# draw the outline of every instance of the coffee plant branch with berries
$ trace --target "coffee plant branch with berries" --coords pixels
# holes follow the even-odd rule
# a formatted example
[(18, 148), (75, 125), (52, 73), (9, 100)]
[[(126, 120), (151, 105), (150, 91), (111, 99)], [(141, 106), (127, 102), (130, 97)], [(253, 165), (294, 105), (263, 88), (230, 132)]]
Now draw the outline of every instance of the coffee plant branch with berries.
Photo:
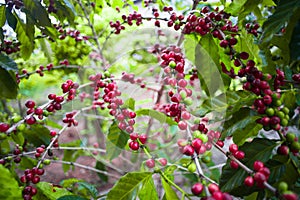
[[(205, 200), (256, 199), (275, 199), (298, 200), (300, 193), (299, 131), (300, 123), (300, 62), (299, 58), (300, 4), (298, 0), (258, 0), (208, 1), (204, 0), (182, 1), (145, 0), (141, 1), (123, 0), (6, 0), (0, 3), (1, 40), (0, 57), (0, 156), (1, 188), (0, 199), (57, 199), (61, 200), (70, 199), (201, 199)], [(68, 173), (80, 169), (86, 172), (81, 176), (68, 176)], [(59, 179), (51, 177), (53, 173), (61, 174)], [(94, 176), (90, 180), (88, 174)]]

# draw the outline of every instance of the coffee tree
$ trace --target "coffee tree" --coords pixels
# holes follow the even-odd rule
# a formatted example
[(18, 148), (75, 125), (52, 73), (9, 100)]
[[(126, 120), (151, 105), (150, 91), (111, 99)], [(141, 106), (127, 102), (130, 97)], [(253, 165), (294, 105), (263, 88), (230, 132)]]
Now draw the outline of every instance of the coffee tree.
[[(299, 68), (299, 34), (300, 2), (296, 0), (240, 0), (207, 2), (203, 0), (185, 1), (145, 0), (141, 2), (114, 0), (4, 0), (0, 6), (1, 38), (0, 69), (0, 92), (1, 102), (0, 127), (1, 199), (152, 199), (265, 199), (278, 199), (297, 200), (300, 189), (299, 152), (300, 75)], [(60, 163), (64, 173), (79, 167), (96, 172), (101, 180), (98, 185), (76, 177), (56, 183), (49, 181), (46, 170), (53, 170), (53, 163)], [(80, 156), (91, 156), (96, 162), (93, 167), (76, 162)], [(80, 138), (69, 141), (61, 140), (68, 131), (77, 133)], [(104, 190), (98, 187), (110, 183), (114, 185)]]

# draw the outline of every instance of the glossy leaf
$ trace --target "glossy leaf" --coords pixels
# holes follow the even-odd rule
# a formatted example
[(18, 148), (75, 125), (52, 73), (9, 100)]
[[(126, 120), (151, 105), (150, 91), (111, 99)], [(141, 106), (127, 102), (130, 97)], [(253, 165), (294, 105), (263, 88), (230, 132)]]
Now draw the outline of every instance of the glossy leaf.
[(67, 19), (69, 23), (73, 24), (74, 23), (75, 15), (76, 17), (76, 12), (73, 5), (67, 0), (63, 0), (63, 2), (58, 0), (55, 0), (55, 3), (57, 11), (56, 16), (57, 14), (58, 19), (62, 22), (66, 19)]
[(155, 186), (154, 183), (152, 176), (150, 176), (143, 184), (142, 188), (139, 191), (139, 195), (138, 195), (140, 199), (147, 200), (158, 200), (159, 198), (158, 199), (158, 194)]
[(149, 116), (157, 120), (161, 123), (166, 123), (170, 125), (176, 125), (177, 123), (171, 118), (165, 115), (165, 114), (155, 110), (149, 109), (140, 109), (136, 111), (136, 114), (139, 116), (143, 115), (145, 116)]
[(130, 98), (126, 100), (122, 106), (122, 108), (126, 108), (130, 109), (134, 111), (135, 109), (135, 100), (132, 98)]
[(6, 7), (5, 13), (7, 22), (10, 27), (14, 30), (16, 29), (17, 21), (16, 17), (13, 15), (10, 8)]
[(46, 127), (45, 127), (41, 125), (35, 124), (36, 125), (31, 125), (30, 128), (25, 130), (23, 135), (26, 140), (30, 143), (34, 144), (36, 146), (44, 145), (48, 145), (50, 142), (50, 137), (51, 139), (50, 132)]
[[(255, 187), (251, 188), (244, 186), (244, 180), (248, 174), (244, 170), (240, 168), (236, 170), (231, 168), (228, 160), (226, 164), (222, 169), (222, 173), (220, 181), (220, 187), (222, 191), (227, 192), (233, 195), (238, 196), (245, 196), (250, 194), (255, 191), (259, 191), (259, 189)], [(252, 168), (254, 161), (259, 160), (263, 162), (267, 162), (271, 157), (273, 149), (277, 146), (276, 141), (266, 139), (256, 138), (251, 142), (248, 142), (243, 145), (239, 149), (245, 152), (245, 157), (242, 162), (248, 167)]]
[[(101, 163), (103, 162), (97, 161), (96, 164), (95, 168), (99, 170), (105, 171), (107, 170), (105, 164)], [(102, 181), (107, 182), (108, 180), (108, 176), (102, 173), (97, 173), (97, 174)]]
[(17, 133), (11, 135), (12, 139), (18, 144), (22, 146), (24, 143), (24, 137), (22, 133), (21, 132), (17, 132)]
[(139, 188), (141, 184), (148, 180), (149, 180), (150, 177), (152, 177), (152, 173), (150, 172), (131, 172), (129, 173), (128, 173), (124, 176), (119, 179), (119, 180), (109, 192), (106, 199), (109, 200), (125, 200), (129, 199), (134, 191)]
[(0, 68), (0, 78), (1, 76), (0, 83), (0, 98), (3, 97), (1, 98), (15, 99), (17, 95), (18, 91), (18, 86), (16, 82), (15, 77), (11, 77), (13, 76), (6, 70), (1, 67)]
[(78, 186), (83, 187), (90, 193), (92, 197), (96, 199), (98, 194), (98, 192), (94, 185), (90, 184), (86, 182), (78, 182)]
[(76, 195), (68, 195), (60, 197), (56, 200), (87, 200), (89, 199)]
[(294, 13), (299, 12), (298, 10), (300, 6), (300, 2), (297, 0), (280, 0), (276, 8), (276, 11), (267, 19), (263, 25), (263, 33), (260, 41), (261, 43), (265, 43), (271, 40), (274, 34), (278, 33), (283, 26), (291, 20), (296, 20), (298, 19), (293, 19), (292, 17)]
[(9, 57), (8, 56), (1, 53), (0, 54), (0, 66), (8, 71), (11, 70), (16, 71), (18, 70), (17, 65), (14, 60), (13, 60)]
[(237, 14), (241, 11), (248, 0), (235, 0), (237, 1), (232, 1), (232, 3), (227, 6), (225, 10), (227, 12), (233, 15), (233, 16), (237, 16)]
[(29, 15), (32, 20), (34, 20), (34, 23), (39, 26), (52, 26), (47, 12), (39, 0), (25, 0), (23, 1), (24, 5), (26, 14)]
[(26, 156), (22, 157), (21, 161), (19, 165), (21, 169), (25, 170), (27, 169), (31, 169), (37, 165), (37, 160), (29, 157), (24, 157)]
[(18, 183), (15, 179), (15, 178), (8, 169), (7, 169), (2, 165), (0, 165), (0, 172), (1, 176), (0, 181), (0, 186), (1, 190), (0, 195), (0, 199), (9, 199), (22, 200), (22, 192), (21, 194), (22, 189), (19, 187)]
[(0, 27), (3, 27), (4, 23), (5, 25), (6, 19), (6, 13), (5, 15), (6, 11), (6, 6), (5, 5), (1, 5), (0, 8)]
[(75, 178), (68, 178), (70, 179), (65, 179), (60, 182), (60, 185), (65, 188), (71, 187), (76, 183), (83, 181)]
[(118, 126), (116, 122), (115, 122), (110, 126), (109, 131), (107, 136), (106, 147), (107, 156), (110, 160), (117, 157), (121, 152), (121, 151), (126, 145), (130, 135), (118, 128)]
[(73, 194), (69, 191), (67, 189), (54, 186), (53, 185), (53, 184), (45, 182), (38, 182), (40, 183), (36, 184), (38, 191), (37, 195), (33, 197), (36, 199), (43, 199), (52, 200), (56, 200), (61, 197), (68, 195), (72, 195)]
[(25, 24), (22, 20), (18, 15), (16, 15), (17, 21), (16, 29), (15, 32), (17, 33), (17, 37), (21, 44), (20, 48), (21, 54), (24, 59), (28, 59), (33, 51), (34, 47), (34, 42), (33, 44), (34, 38), (34, 25), (29, 21)]
[(165, 181), (163, 177), (161, 178), (163, 189), (164, 187), (165, 195), (165, 199), (168, 200), (178, 200), (176, 199), (180, 200), (179, 199), (176, 193), (169, 184)]

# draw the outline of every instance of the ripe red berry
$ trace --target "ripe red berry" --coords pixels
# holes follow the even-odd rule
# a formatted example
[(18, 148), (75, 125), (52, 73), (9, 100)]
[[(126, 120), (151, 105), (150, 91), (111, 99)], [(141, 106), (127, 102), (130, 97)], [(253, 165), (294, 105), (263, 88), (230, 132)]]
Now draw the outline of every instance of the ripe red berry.
[(165, 158), (159, 158), (158, 161), (162, 166), (166, 166), (167, 164), (167, 159)]
[(244, 183), (246, 186), (251, 187), (254, 185), (254, 180), (252, 176), (249, 176), (245, 178)]
[(136, 117), (136, 113), (134, 112), (129, 112), (129, 117), (131, 118), (135, 118)]
[(36, 121), (35, 117), (31, 116), (30, 117), (26, 119), (26, 123), (29, 125), (32, 125), (36, 123)]
[(231, 168), (236, 169), (240, 168), (239, 167), (239, 164), (233, 160), (231, 160), (230, 163)]
[(255, 161), (253, 165), (253, 169), (256, 171), (259, 171), (262, 167), (263, 169), (264, 165), (263, 162), (256, 160), (258, 161)]
[(249, 54), (246, 52), (241, 52), (240, 54), (240, 58), (244, 60), (247, 60), (249, 58)]
[(193, 194), (197, 196), (201, 194), (204, 188), (203, 184), (199, 183), (195, 183), (192, 187), (191, 190)]
[(202, 144), (203, 143), (201, 139), (197, 138), (196, 138), (192, 141), (192, 145), (196, 151), (200, 149)]
[(0, 123), (0, 132), (5, 132), (10, 128), (9, 124), (4, 123)]
[(237, 151), (234, 153), (234, 157), (240, 160), (241, 160), (245, 157), (245, 153), (242, 151)]
[(33, 184), (39, 183), (40, 182), (40, 178), (37, 174), (36, 176), (34, 176), (31, 180)]
[(289, 147), (285, 145), (281, 145), (277, 150), (277, 153), (281, 155), (288, 155), (289, 153)]
[(147, 135), (145, 134), (141, 134), (139, 137), (140, 142), (143, 144), (145, 144), (147, 140)]
[(132, 141), (129, 143), (129, 147), (133, 150), (138, 150), (139, 148), (139, 143), (136, 141)]
[(148, 168), (152, 168), (155, 167), (155, 160), (153, 159), (150, 159), (146, 160), (146, 165)]
[(224, 146), (224, 142), (222, 140), (218, 140), (216, 143), (218, 146), (223, 147)]
[(238, 151), (238, 145), (234, 144), (231, 144), (229, 147), (229, 151), (233, 154)]
[(214, 192), (212, 196), (213, 196), (214, 200), (223, 200), (223, 193), (219, 191), (215, 192)]
[(35, 102), (31, 100), (28, 100), (25, 104), (26, 107), (29, 108), (34, 108), (35, 104)]
[(254, 175), (253, 179), (258, 183), (262, 183), (266, 181), (267, 179), (265, 175), (261, 172), (256, 172)]
[(133, 142), (134, 141), (140, 136), (136, 133), (132, 133), (130, 134), (130, 138)]
[(180, 121), (179, 123), (178, 121), (178, 126), (180, 130), (186, 130), (187, 128), (187, 123), (184, 121)]
[(208, 189), (211, 194), (215, 194), (213, 193), (220, 191), (219, 186), (213, 183), (212, 183), (208, 185)]
[(186, 145), (183, 149), (183, 153), (188, 156), (192, 156), (194, 153), (194, 148), (192, 146), (188, 145)]

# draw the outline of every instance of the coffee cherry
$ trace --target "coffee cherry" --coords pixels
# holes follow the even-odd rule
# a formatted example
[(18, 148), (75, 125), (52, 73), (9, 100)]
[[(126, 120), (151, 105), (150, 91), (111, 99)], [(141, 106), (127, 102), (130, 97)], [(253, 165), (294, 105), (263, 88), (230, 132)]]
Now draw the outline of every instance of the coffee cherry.
[(216, 143), (218, 146), (223, 147), (224, 146), (224, 142), (222, 140), (218, 140)]
[(223, 200), (223, 193), (219, 191), (215, 192), (214, 192), (212, 196), (213, 196), (214, 200)]
[(253, 169), (256, 171), (258, 171), (262, 168), (264, 167), (264, 163), (260, 161), (256, 160), (258, 161), (255, 161), (253, 165)]
[(28, 100), (25, 104), (26, 107), (29, 108), (34, 108), (35, 106), (35, 102), (31, 100)]
[(234, 153), (234, 157), (235, 157), (240, 160), (241, 160), (245, 157), (245, 153), (242, 151), (237, 151)]
[(294, 193), (290, 191), (285, 191), (287, 192), (284, 192), (283, 196), (285, 200), (298, 200), (298, 196)]
[(138, 140), (136, 139), (140, 136), (136, 133), (131, 133), (130, 135), (130, 139), (133, 141)]
[(147, 140), (147, 135), (145, 134), (141, 134), (139, 137), (140, 142), (143, 144), (145, 144)]
[(253, 179), (258, 183), (262, 183), (266, 181), (267, 179), (265, 175), (261, 172), (256, 172), (254, 175)]
[(219, 186), (213, 183), (211, 183), (208, 185), (208, 189), (211, 194), (215, 194), (213, 193), (220, 191), (219, 187), (217, 187)]
[(31, 180), (33, 184), (36, 184), (40, 182), (40, 178), (37, 174), (36, 176), (34, 176)]
[(148, 168), (152, 168), (155, 167), (155, 160), (153, 159), (150, 159), (146, 160), (146, 165)]
[(167, 164), (167, 159), (165, 158), (159, 158), (158, 161), (162, 166), (166, 166)]
[(187, 128), (187, 123), (184, 121), (180, 121), (178, 124), (179, 129), (182, 130), (186, 130)]
[(203, 143), (201, 139), (197, 138), (195, 138), (192, 142), (192, 147), (193, 145), (194, 149), (200, 149), (200, 148), (202, 144)]
[(199, 183), (196, 183), (192, 186), (191, 191), (192, 193), (197, 196), (201, 194), (204, 188), (203, 184)]
[(239, 168), (239, 164), (233, 160), (231, 160), (230, 163), (230, 167), (234, 169), (238, 169)]
[(281, 181), (278, 186), (278, 189), (280, 193), (282, 193), (288, 190), (288, 184), (285, 182)]
[(254, 185), (254, 180), (252, 176), (249, 176), (245, 178), (244, 183), (246, 186), (251, 187)]
[(195, 163), (193, 161), (188, 167), (188, 171), (192, 173), (194, 173), (195, 172), (197, 168)]
[(0, 132), (5, 132), (10, 128), (9, 124), (4, 123), (0, 123)]
[(291, 143), (294, 142), (294, 141), (296, 137), (297, 136), (293, 133), (288, 133), (287, 132), (286, 137), (287, 142)]
[(186, 145), (183, 149), (183, 153), (188, 156), (192, 156), (194, 153), (194, 148), (192, 146), (188, 145)]
[(198, 138), (201, 140), (202, 140), (203, 144), (204, 143), (208, 142), (208, 136), (205, 134), (199, 134)]
[(288, 155), (289, 153), (289, 147), (285, 145), (281, 145), (277, 150), (277, 153), (281, 155)]
[(43, 161), (43, 164), (48, 165), (50, 165), (51, 161), (52, 160), (46, 159)]
[(229, 151), (233, 154), (238, 151), (238, 146), (235, 144), (231, 144), (229, 147)]
[(133, 150), (134, 150), (134, 151), (139, 149), (139, 143), (136, 141), (132, 141), (129, 143), (129, 147)]

